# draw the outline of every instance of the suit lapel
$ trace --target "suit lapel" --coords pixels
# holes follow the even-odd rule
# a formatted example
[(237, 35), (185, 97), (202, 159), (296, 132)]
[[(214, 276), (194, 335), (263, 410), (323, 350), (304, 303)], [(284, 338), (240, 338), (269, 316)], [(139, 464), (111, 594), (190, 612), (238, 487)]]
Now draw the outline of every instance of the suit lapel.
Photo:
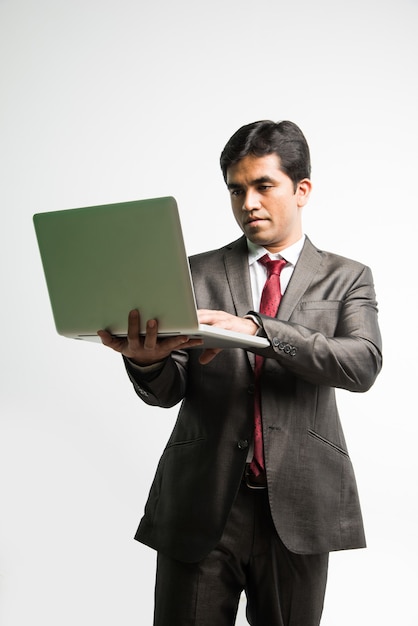
[[(249, 274), (247, 245), (245, 237), (241, 238), (226, 246), (224, 259), (226, 276), (237, 315), (242, 317), (254, 308)], [(321, 255), (306, 236), (305, 243), (279, 307), (278, 319), (285, 321), (289, 320), (295, 308), (308, 288), (311, 282), (317, 273), (322, 261)], [(252, 365), (254, 365), (254, 354), (246, 352)]]
[(225, 248), (225, 271), (236, 312), (239, 317), (245, 316), (253, 307), (252, 294), (249, 274), (247, 245), (245, 237), (242, 237)]
[(306, 238), (304, 246), (297, 262), (291, 279), (284, 294), (279, 307), (278, 318), (285, 321), (288, 321), (296, 306), (306, 291), (317, 272), (321, 263), (321, 255), (308, 238)]
[[(249, 311), (253, 309), (253, 303), (248, 262), (248, 252), (246, 238), (242, 237), (226, 247), (224, 260), (226, 277), (229, 285), (230, 290), (237, 316), (244, 317)], [(247, 351), (246, 353), (252, 370), (255, 366), (255, 354)]]

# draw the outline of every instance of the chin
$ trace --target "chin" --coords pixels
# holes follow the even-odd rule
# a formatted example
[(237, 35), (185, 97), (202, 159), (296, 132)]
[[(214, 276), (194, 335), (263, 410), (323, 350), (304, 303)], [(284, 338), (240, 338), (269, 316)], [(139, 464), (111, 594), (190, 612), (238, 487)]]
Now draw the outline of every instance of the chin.
[(260, 233), (256, 233), (252, 232), (254, 233), (246, 233), (247, 237), (254, 243), (261, 246), (265, 247), (271, 244), (271, 241), (264, 236)]

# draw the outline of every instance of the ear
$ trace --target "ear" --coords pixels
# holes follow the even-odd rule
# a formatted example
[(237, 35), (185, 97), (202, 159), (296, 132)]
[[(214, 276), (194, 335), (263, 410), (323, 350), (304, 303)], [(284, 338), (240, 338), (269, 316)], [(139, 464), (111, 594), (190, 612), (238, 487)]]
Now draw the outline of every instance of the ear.
[(301, 207), (305, 206), (309, 198), (312, 188), (312, 183), (310, 179), (306, 178), (300, 181), (297, 186), (296, 192), (295, 192), (297, 196), (298, 206)]

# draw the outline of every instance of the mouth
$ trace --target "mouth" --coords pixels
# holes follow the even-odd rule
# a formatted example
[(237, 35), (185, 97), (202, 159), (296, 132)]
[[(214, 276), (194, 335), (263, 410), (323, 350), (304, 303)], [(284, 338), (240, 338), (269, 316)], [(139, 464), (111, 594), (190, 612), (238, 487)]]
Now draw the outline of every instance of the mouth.
[(245, 221), (245, 225), (248, 226), (255, 226), (260, 224), (266, 220), (264, 218), (256, 217), (250, 217)]

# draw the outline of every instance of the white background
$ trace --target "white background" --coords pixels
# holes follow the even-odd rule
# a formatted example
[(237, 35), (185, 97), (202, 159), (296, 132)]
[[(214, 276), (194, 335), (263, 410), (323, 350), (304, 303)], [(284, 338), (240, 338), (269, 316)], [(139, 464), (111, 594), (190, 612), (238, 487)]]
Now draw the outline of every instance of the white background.
[[(219, 152), (238, 126), (261, 118), (290, 119), (302, 126), (312, 150), (314, 194), (305, 210), (305, 229), (316, 245), (365, 262), (373, 268), (380, 309), (385, 359), (384, 369), (371, 391), (360, 395), (339, 392), (340, 411), (359, 483), (369, 549), (332, 555), (323, 626), (417, 626), (417, 555), (416, 365), (415, 188), (417, 181), (417, 0), (278, 1), (120, 0), (0, 0), (1, 135), (0, 140), (1, 395), (0, 448), (0, 623), (5, 626), (79, 626), (152, 625), (155, 554), (133, 540), (156, 464), (175, 420), (176, 410), (149, 409), (136, 398), (117, 355), (96, 344), (85, 344), (59, 337), (55, 332), (31, 218), (37, 212), (172, 194), (179, 202), (189, 254), (222, 245), (238, 236), (218, 165)], [(237, 623), (245, 624), (243, 601)]]

